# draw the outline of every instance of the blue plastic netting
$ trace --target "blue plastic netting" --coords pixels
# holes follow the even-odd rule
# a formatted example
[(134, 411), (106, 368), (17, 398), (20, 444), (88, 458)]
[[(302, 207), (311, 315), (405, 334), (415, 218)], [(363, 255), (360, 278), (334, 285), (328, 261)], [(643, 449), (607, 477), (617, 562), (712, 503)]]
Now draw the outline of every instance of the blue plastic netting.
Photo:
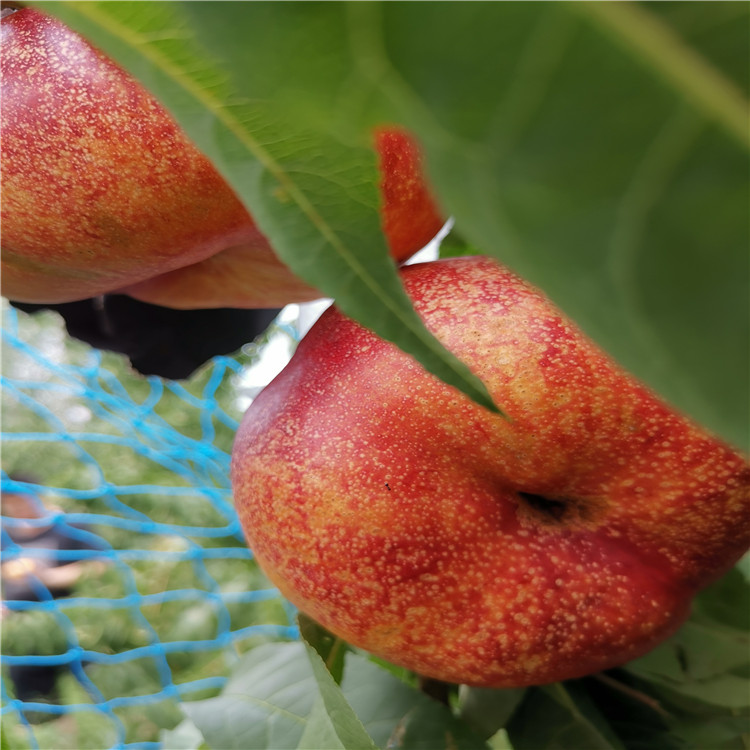
[[(244, 542), (230, 497), (229, 454), (238, 419), (248, 402), (248, 377), (260, 349), (253, 344), (237, 358), (217, 357), (189, 381), (178, 383), (135, 375), (122, 357), (93, 350), (66, 336), (60, 320), (52, 313), (30, 316), (5, 308), (3, 317), (2, 438), (3, 542), (2, 696), (3, 748), (159, 748), (161, 732), (180, 722), (179, 702), (215, 695), (243, 651), (262, 640), (298, 637), (291, 610), (260, 572)], [(297, 333), (277, 324), (275, 336), (289, 343)]]

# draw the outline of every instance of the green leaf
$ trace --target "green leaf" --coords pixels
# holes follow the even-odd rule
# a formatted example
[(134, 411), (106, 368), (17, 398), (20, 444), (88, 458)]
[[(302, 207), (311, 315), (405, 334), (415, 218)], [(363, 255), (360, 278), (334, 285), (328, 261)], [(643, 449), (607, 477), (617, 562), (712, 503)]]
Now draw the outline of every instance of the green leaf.
[(675, 682), (650, 676), (647, 678), (653, 683), (655, 692), (673, 699), (675, 694), (682, 697), (693, 699), (710, 707), (735, 710), (745, 710), (748, 706), (748, 696), (750, 692), (750, 681), (746, 678), (728, 674), (702, 680), (696, 680)]
[(160, 746), (162, 750), (202, 750), (208, 747), (201, 732), (195, 724), (189, 719), (185, 719), (172, 730), (165, 730), (160, 733)]
[(630, 675), (619, 670), (594, 675), (576, 682), (586, 692), (613, 731), (628, 750), (635, 747), (639, 750), (684, 750), (684, 744), (673, 736), (670, 731), (679, 714), (672, 705), (665, 706), (651, 684), (633, 679)]
[(346, 750), (345, 746), (333, 726), (321, 697), (316, 702), (310, 715), (299, 743), (300, 750), (311, 750), (315, 749), (326, 750)]
[[(750, 320), (747, 315), (750, 292), (747, 107), (748, 5), (701, 2), (661, 9), (661, 4), (521, 3), (369, 3), (187, 3), (194, 31), (233, 70), (245, 93), (319, 132), (358, 142), (375, 122), (399, 121), (417, 133), (426, 151), (430, 174), (441, 202), (468, 243), (501, 260), (543, 289), (612, 355), (678, 407), (737, 445), (748, 445)], [(357, 221), (358, 241), (366, 243), (370, 229)], [(184, 122), (199, 120), (195, 107), (186, 109)]]
[(459, 717), (473, 728), (483, 737), (490, 737), (496, 735), (501, 728), (505, 727), (510, 718), (525, 696), (527, 691), (525, 688), (515, 689), (501, 689), (469, 688), (462, 686), (460, 693)]
[(711, 622), (703, 622), (693, 617), (678, 632), (662, 645), (648, 654), (626, 665), (627, 670), (642, 676), (652, 676), (673, 680), (689, 679), (700, 680), (718, 676), (730, 670), (739, 668), (750, 663), (750, 635), (745, 632), (733, 630)]
[(686, 717), (680, 722), (673, 725), (673, 732), (684, 741), (689, 748), (699, 750), (706, 748), (713, 750), (727, 750), (732, 747), (738, 750), (746, 750), (748, 746), (746, 740), (750, 739), (750, 723), (747, 716), (743, 717), (735, 716), (725, 716), (713, 718), (695, 717), (690, 718)]
[(488, 744), (491, 750), (514, 750), (511, 744), (506, 729), (501, 729), (488, 740)]
[(738, 566), (718, 581), (700, 593), (694, 601), (693, 608), (694, 612), (706, 616), (723, 625), (745, 632), (750, 632), (750, 582), (743, 574)]
[(324, 662), (327, 669), (337, 684), (340, 684), (343, 674), (346, 653), (348, 647), (345, 641), (331, 633), (305, 613), (299, 613), (297, 619), (301, 635), (306, 642), (315, 649)]
[(658, 75), (696, 109), (720, 126), (746, 150), (750, 144), (750, 137), (747, 126), (748, 109), (746, 97), (738, 86), (719, 71), (707, 60), (686, 44), (680, 35), (649, 12), (645, 12), (636, 5), (598, 5), (583, 6), (577, 9), (611, 36), (613, 40), (649, 70)]
[(330, 747), (341, 747), (347, 750), (376, 750), (376, 746), (342, 692), (341, 688), (337, 685), (317, 651), (306, 643), (306, 649), (322, 700), (314, 712), (303, 736), (304, 741), (314, 736), (320, 744), (311, 745), (301, 742), (300, 747), (326, 749)]
[[(183, 20), (177, 30), (149, 28), (144, 18), (164, 10), (163, 4), (83, 3), (75, 14), (133, 15), (119, 24), (129, 32), (120, 57), (173, 109), (188, 130), (234, 182), (289, 264), (295, 251), (310, 259), (348, 312), (363, 321), (355, 307), (370, 308), (376, 330), (400, 344), (416, 335), (392, 312), (405, 303), (389, 285), (376, 221), (373, 165), (356, 170), (369, 189), (365, 201), (340, 202), (353, 185), (334, 190), (338, 178), (356, 164), (344, 146), (362, 149), (374, 123), (401, 122), (417, 134), (427, 152), (429, 171), (438, 196), (468, 244), (502, 260), (542, 289), (623, 365), (681, 409), (737, 445), (748, 446), (750, 403), (749, 319), (750, 277), (748, 202), (748, 5), (700, 2), (688, 4), (494, 3), (196, 3), (168, 9)], [(272, 128), (294, 143), (299, 122), (329, 145), (338, 141), (341, 173), (334, 176), (300, 157), (294, 171), (268, 140), (256, 139), (266, 151), (251, 154), (215, 120), (219, 110), (202, 102), (205, 90), (220, 99), (233, 88), (275, 116)], [(332, 248), (338, 236), (348, 251), (362, 250), (373, 263), (372, 275), (384, 292), (360, 296), (362, 275), (339, 275), (341, 257)], [(176, 69), (176, 78), (194, 80), (200, 95), (186, 98), (163, 85), (139, 42), (144, 40)], [(294, 188), (285, 212), (266, 196), (249, 196), (247, 169), (272, 190), (291, 175)], [(87, 30), (116, 57), (119, 43), (95, 24)], [(195, 37), (209, 48), (222, 65), (196, 54)], [(324, 180), (307, 182), (301, 177), (312, 171)], [(313, 221), (304, 197), (324, 221)], [(349, 232), (339, 231), (342, 217), (350, 217)], [(322, 195), (328, 211), (314, 203)]]
[[(298, 642), (265, 644), (255, 648), (243, 657), (219, 696), (200, 701), (182, 703), (183, 711), (212, 748), (254, 750), (279, 750), (302, 747), (308, 750), (327, 750), (340, 747), (349, 750), (374, 750), (375, 746), (316, 651), (309, 645)], [(184, 742), (188, 729), (172, 740)]]
[[(485, 3), (466, 11), (458, 4), (441, 5), (432, 17), (413, 4), (390, 3), (380, 8), (367, 2), (360, 13), (369, 15), (370, 54), (403, 114), (403, 121), (420, 134), (440, 197), (468, 242), (501, 260), (542, 289), (614, 357), (677, 406), (740, 446), (748, 445), (750, 316), (748, 212), (747, 93), (728, 81), (719, 90), (732, 89), (731, 104), (711, 107), (664, 72), (679, 70), (685, 57), (700, 61), (686, 70), (685, 78), (711, 67), (697, 46), (682, 55), (668, 26), (644, 38), (650, 55), (634, 51), (633, 25), (658, 25), (645, 5), (615, 4), (622, 14), (631, 14), (628, 37), (613, 45), (612, 36), (626, 33), (589, 18), (590, 3)], [(733, 69), (748, 68), (747, 9), (738, 21), (713, 24), (714, 5), (702, 3), (692, 29), (711, 25), (709, 33), (733, 50)], [(717, 117), (717, 109), (743, 112), (744, 142)], [(460, 65), (444, 49), (461, 49)], [(419, 26), (419, 36), (406, 31)]]
[(212, 748), (247, 750), (278, 750), (297, 748), (319, 696), (316, 679), (302, 643), (263, 644), (246, 654), (218, 697), (181, 704), (185, 714), (198, 728)]
[(437, 748), (450, 748), (450, 750), (485, 750), (487, 744), (478, 737), (469, 726), (451, 717), (446, 708), (431, 700), (416, 706), (413, 711), (406, 716), (398, 727), (394, 736), (394, 742), (388, 746), (402, 750), (433, 750)]
[[(431, 335), (413, 309), (390, 258), (380, 224), (377, 171), (370, 133), (355, 143), (332, 131), (300, 126), (307, 119), (288, 116), (256, 90), (247, 71), (259, 63), (243, 54), (248, 48), (247, 41), (233, 34), (253, 26), (253, 10), (249, 4), (169, 3), (48, 3), (44, 7), (100, 46), (145, 84), (164, 104), (235, 189), (282, 260), (300, 277), (335, 300), (340, 310), (417, 358), (424, 367), (489, 409), (498, 411), (482, 382)], [(221, 35), (210, 33), (218, 18), (221, 22)], [(233, 69), (215, 61), (227, 57)]]
[(623, 745), (592, 702), (585, 690), (580, 684), (572, 682), (556, 684), (531, 690), (519, 709), (514, 715), (507, 729), (514, 750), (568, 750), (573, 747), (582, 750), (625, 750)]
[(699, 700), (706, 704), (728, 708), (747, 708), (750, 694), (750, 679), (746, 676), (750, 662), (750, 637), (747, 632), (733, 630), (712, 622), (692, 618), (669, 640), (645, 656), (626, 665), (626, 670), (670, 692)]
[(480, 736), (466, 723), (456, 718), (446, 706), (429, 698), (360, 654), (348, 653), (342, 686), (344, 695), (361, 720), (368, 733), (379, 746), (402, 750), (433, 750), (437, 748), (451, 748), (455, 750), (480, 750), (487, 747)]
[(405, 667), (394, 664), (374, 654), (368, 654), (368, 660), (395, 677), (401, 682), (414, 689), (418, 689), (420, 681), (419, 675)]
[(347, 700), (359, 717), (368, 733), (379, 747), (386, 747), (405, 716), (417, 706), (428, 699), (413, 687), (406, 684), (384, 668), (379, 666), (362, 654), (351, 652), (347, 654), (345, 671), (341, 686)]

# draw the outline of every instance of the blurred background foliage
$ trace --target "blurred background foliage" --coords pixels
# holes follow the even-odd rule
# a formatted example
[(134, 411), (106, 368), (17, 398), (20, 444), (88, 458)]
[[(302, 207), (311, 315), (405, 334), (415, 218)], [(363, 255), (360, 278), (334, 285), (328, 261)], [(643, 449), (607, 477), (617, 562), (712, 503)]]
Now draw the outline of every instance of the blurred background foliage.
[[(228, 458), (236, 423), (249, 396), (239, 373), (257, 360), (257, 346), (249, 343), (218, 383), (209, 384), (226, 366), (209, 363), (187, 381), (176, 383), (138, 375), (121, 355), (97, 352), (67, 336), (61, 319), (54, 312), (29, 315), (12, 311), (3, 303), (4, 333), (2, 359), (3, 472), (33, 485), (48, 514), (61, 514), (71, 525), (96, 535), (104, 555), (77, 563), (72, 586), (50, 605), (18, 611), (4, 601), (2, 628), (3, 656), (63, 655), (70, 647), (123, 658), (117, 663), (86, 662), (85, 673), (98, 693), (93, 695), (68, 667), (55, 669), (51, 689), (18, 696), (18, 675), (5, 663), (3, 670), (4, 698), (89, 708), (59, 714), (26, 710), (33, 731), (11, 710), (3, 715), (3, 747), (84, 748), (115, 747), (118, 741), (111, 715), (122, 720), (126, 743), (157, 742), (159, 732), (180, 722), (179, 696), (163, 696), (163, 678), (147, 648), (153, 644), (179, 644), (165, 656), (174, 685), (227, 676), (242, 653), (259, 643), (296, 632), (290, 625), (290, 612), (250, 556), (235, 521), (228, 488)], [(19, 555), (8, 555), (4, 535), (3, 598), (12, 597), (10, 572)], [(118, 708), (118, 701), (137, 696), (159, 696)], [(193, 699), (213, 695), (217, 686), (186, 694)], [(114, 701), (110, 715), (92, 703)], [(263, 592), (250, 604), (240, 595), (250, 591)], [(272, 327), (278, 337), (289, 339), (289, 334)], [(13, 534), (15, 526), (5, 523), (5, 534)], [(190, 644), (208, 644), (189, 651)], [(243, 630), (241, 638), (226, 637)], [(141, 659), (137, 649), (148, 650)]]

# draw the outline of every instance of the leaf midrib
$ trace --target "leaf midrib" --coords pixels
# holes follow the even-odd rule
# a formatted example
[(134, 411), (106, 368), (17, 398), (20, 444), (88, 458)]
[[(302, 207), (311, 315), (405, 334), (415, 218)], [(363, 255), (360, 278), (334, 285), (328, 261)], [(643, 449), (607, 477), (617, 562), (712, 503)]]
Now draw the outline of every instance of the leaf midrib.
[(719, 71), (712, 63), (685, 43), (681, 37), (652, 13), (630, 2), (605, 3), (567, 2), (565, 6), (598, 26), (603, 33), (608, 33), (629, 53), (660, 74), (667, 83), (707, 117), (715, 121), (746, 150), (750, 150), (750, 130), (747, 123), (750, 118), (750, 104), (740, 88)]
[[(296, 184), (283, 169), (242, 126), (240, 122), (229, 114), (229, 109), (224, 107), (204, 89), (198, 88), (190, 78), (182, 75), (180, 69), (155, 50), (145, 35), (134, 33), (129, 28), (118, 23), (110, 16), (99, 11), (94, 3), (75, 3), (75, 11), (133, 48), (138, 50), (142, 56), (215, 116), (283, 187), (324, 239), (397, 320), (446, 365), (465, 383), (467, 379), (461, 369), (461, 363), (453, 357), (445, 358), (443, 345), (421, 326), (415, 326), (414, 321), (419, 316), (404, 315), (403, 309), (345, 246), (336, 233), (316, 210)], [(483, 404), (497, 413), (503, 415), (491, 399)]]

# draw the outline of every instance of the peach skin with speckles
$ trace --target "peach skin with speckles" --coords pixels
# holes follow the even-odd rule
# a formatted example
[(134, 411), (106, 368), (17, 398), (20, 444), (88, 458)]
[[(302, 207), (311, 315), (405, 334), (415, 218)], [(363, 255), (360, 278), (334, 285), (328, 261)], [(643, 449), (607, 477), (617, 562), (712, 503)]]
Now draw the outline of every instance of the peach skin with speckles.
[[(119, 290), (142, 301), (175, 308), (191, 308), (199, 299), (202, 307), (277, 307), (293, 302), (302, 302), (320, 298), (320, 293), (297, 278), (280, 262), (264, 236), (256, 232), (254, 239), (211, 256), (202, 261), (155, 277)], [(421, 155), (415, 143), (404, 131), (383, 127), (375, 132), (375, 148), (378, 155), (381, 180), (383, 230), (388, 240), (392, 257), (397, 260), (404, 260), (423, 247), (435, 236), (444, 223), (427, 188), (421, 169)]]
[[(232, 189), (159, 103), (132, 77), (60, 22), (30, 7), (5, 15), (0, 26), (2, 89), (0, 144), (2, 163), (2, 295), (19, 302), (56, 303), (82, 299), (109, 292), (127, 293), (143, 301), (176, 308), (239, 307), (270, 307), (317, 298), (321, 294), (295, 277), (277, 257)], [(394, 258), (401, 260), (421, 249), (444, 224), (423, 180), (420, 154), (409, 135), (396, 128), (386, 128), (375, 135), (375, 147), (380, 159), (383, 226)]]
[(332, 309), (326, 313), (301, 343), (289, 366), (255, 399), (243, 420), (233, 449), (232, 476), (236, 505), (250, 546), (269, 577), (292, 602), (345, 640), (422, 674), (450, 682), (501, 687), (541, 684), (580, 676), (621, 664), (645, 653), (675, 631), (687, 617), (694, 594), (730, 569), (750, 546), (750, 467), (742, 455), (670, 408), (616, 365), (537, 291), (491, 259), (474, 257), (416, 265), (402, 269), (404, 285), (428, 328), (481, 377), (508, 419), (485, 410), (427, 373), (414, 360)]

